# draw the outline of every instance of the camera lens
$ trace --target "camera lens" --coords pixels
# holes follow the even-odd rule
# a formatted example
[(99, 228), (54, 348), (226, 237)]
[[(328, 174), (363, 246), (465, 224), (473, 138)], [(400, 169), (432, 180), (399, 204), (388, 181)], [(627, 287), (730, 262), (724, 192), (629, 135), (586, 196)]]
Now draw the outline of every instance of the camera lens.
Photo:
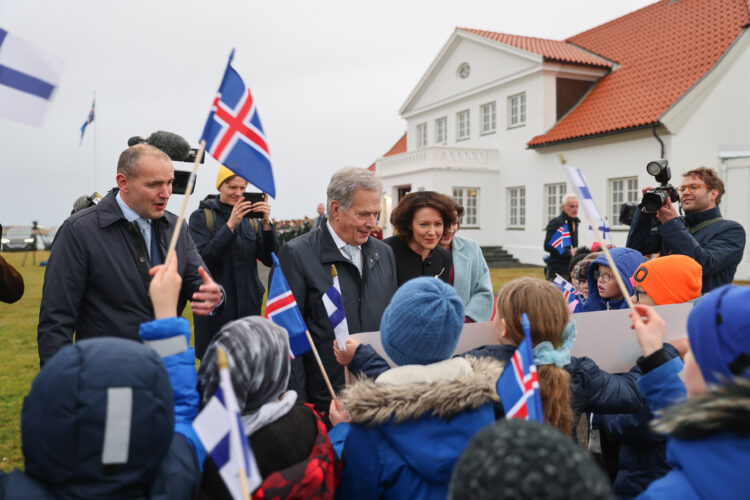
[(645, 193), (642, 199), (642, 204), (644, 209), (646, 213), (656, 213), (666, 202), (668, 195), (664, 190), (650, 190)]

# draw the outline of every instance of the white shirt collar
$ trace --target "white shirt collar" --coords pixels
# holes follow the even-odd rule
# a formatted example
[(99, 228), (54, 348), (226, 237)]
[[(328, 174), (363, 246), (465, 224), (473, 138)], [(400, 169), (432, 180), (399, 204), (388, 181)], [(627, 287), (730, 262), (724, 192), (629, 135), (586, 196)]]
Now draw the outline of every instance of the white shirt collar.
[(132, 222), (142, 217), (127, 205), (122, 198), (120, 191), (118, 191), (115, 198), (124, 216), (128, 222)]
[[(329, 220), (327, 220), (326, 224), (329, 231), (338, 249), (340, 250), (348, 244), (343, 240), (341, 239), (332, 227)], [(360, 249), (360, 246), (350, 245), (355, 248)]]

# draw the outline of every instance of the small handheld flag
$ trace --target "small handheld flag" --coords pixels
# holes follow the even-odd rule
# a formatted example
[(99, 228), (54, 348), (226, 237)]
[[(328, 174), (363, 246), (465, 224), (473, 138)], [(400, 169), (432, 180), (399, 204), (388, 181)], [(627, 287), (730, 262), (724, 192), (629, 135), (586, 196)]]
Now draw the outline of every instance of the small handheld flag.
[(349, 337), (348, 326), (339, 283), (337, 271), (335, 265), (331, 265), (332, 270), (333, 284), (326, 292), (323, 296), (324, 305), (330, 321), (340, 349), (345, 351), (346, 347), (346, 341)]
[(523, 312), (523, 319), (524, 339), (519, 345), (515, 352), (503, 371), (497, 383), (497, 391), (503, 405), (507, 419), (521, 419), (538, 421), (543, 423), (544, 419), (536, 367), (534, 363), (530, 326), (527, 314)]
[(0, 116), (16, 121), (37, 126), (41, 125), (53, 93), (61, 78), (64, 63), (61, 59), (31, 43), (0, 28)]
[(226, 352), (220, 346), (217, 351), (217, 364), (220, 376), (220, 383), (214, 395), (193, 422), (193, 427), (217, 468), (227, 488), (235, 500), (248, 498), (249, 494), (262, 484), (262, 479), (247, 439), (244, 434), (241, 416), (230, 378)]
[(81, 129), (81, 134), (79, 146), (82, 144), (83, 139), (85, 131), (88, 125), (94, 121), (95, 117), (95, 99), (93, 100), (90, 112), (86, 120), (82, 126)]
[[(601, 233), (603, 239), (608, 239), (611, 243), (611, 230), (608, 223), (601, 215), (591, 195), (582, 172), (577, 168), (566, 165), (563, 165), (567, 175), (580, 202), (581, 207), (584, 211), (597, 227)], [(593, 229), (589, 225), (589, 230)]]
[(571, 240), (570, 231), (567, 223), (565, 223), (557, 229), (548, 243), (548, 245), (554, 247), (561, 255), (564, 253), (565, 249), (571, 247)]
[(234, 49), (230, 55), (220, 87), (212, 105), (201, 139), (206, 141), (206, 151), (222, 164), (264, 192), (275, 198), (275, 186), (271, 162), (270, 153), (252, 94), (240, 76), (230, 65), (234, 54)]
[(281, 268), (277, 256), (272, 252), (273, 268), (273, 273), (268, 292), (268, 298), (265, 311), (265, 317), (286, 329), (289, 335), (290, 348), (292, 357), (297, 357), (309, 351), (311, 347), (306, 337), (306, 325)]
[(561, 291), (568, 305), (570, 312), (577, 312), (578, 306), (582, 298), (582, 294), (576, 289), (574, 285), (566, 280), (557, 273), (552, 283)]

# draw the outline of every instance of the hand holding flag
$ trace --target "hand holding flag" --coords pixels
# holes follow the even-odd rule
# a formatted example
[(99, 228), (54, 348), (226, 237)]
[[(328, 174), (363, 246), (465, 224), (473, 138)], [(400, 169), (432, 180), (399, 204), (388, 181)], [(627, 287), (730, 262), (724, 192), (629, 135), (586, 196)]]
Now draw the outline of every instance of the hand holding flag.
[(522, 321), (524, 332), (524, 339), (519, 345), (515, 352), (503, 371), (497, 383), (497, 391), (503, 405), (507, 419), (517, 419), (534, 420), (544, 423), (544, 418), (536, 368), (534, 363), (529, 318), (524, 312)]

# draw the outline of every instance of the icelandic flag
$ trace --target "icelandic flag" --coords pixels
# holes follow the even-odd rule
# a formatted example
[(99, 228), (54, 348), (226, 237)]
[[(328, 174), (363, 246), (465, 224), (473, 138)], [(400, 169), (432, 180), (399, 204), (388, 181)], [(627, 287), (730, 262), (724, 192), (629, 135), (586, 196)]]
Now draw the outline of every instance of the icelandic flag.
[(275, 186), (269, 150), (254, 100), (249, 89), (238, 74), (230, 65), (234, 54), (234, 49), (231, 54), (217, 95), (213, 102), (201, 139), (206, 141), (206, 151), (220, 163), (266, 193), (275, 198)]
[(553, 247), (562, 255), (565, 249), (571, 246), (571, 242), (570, 231), (566, 222), (563, 225), (559, 227), (552, 237), (548, 243), (548, 245)]
[[(612, 241), (611, 236), (611, 231), (608, 222), (601, 216), (588, 188), (584, 177), (580, 169), (566, 165), (563, 165), (567, 175), (579, 200), (581, 206), (588, 217), (596, 225), (604, 240)], [(592, 231), (590, 224), (588, 229)]]
[(82, 144), (83, 139), (85, 131), (87, 127), (90, 123), (94, 121), (95, 117), (95, 99), (93, 100), (90, 112), (86, 120), (82, 126), (81, 129), (81, 136), (79, 146)]
[(272, 251), (272, 257), (274, 265), (272, 277), (268, 292), (268, 297), (264, 316), (286, 329), (289, 335), (289, 341), (292, 358), (299, 356), (311, 350), (306, 334), (307, 328), (297, 304), (284, 275), (276, 255)]
[(523, 312), (523, 319), (524, 339), (519, 345), (497, 382), (497, 391), (503, 405), (507, 419), (520, 419), (537, 421), (544, 423), (544, 419), (536, 367), (533, 360), (533, 353), (529, 322), (527, 314)]
[(579, 303), (581, 302), (582, 295), (574, 286), (574, 285), (566, 280), (557, 273), (552, 283), (561, 291), (569, 307), (570, 312), (575, 312)]
[(323, 302), (334, 332), (340, 349), (345, 351), (346, 347), (346, 341), (349, 336), (348, 326), (336, 268), (332, 265), (333, 284), (326, 292), (323, 296)]
[[(246, 475), (247, 491), (252, 492), (262, 484), (262, 479), (247, 439), (244, 434), (241, 416), (226, 363), (226, 354), (220, 346), (221, 355), (217, 351), (217, 363), (219, 367), (220, 383), (214, 395), (193, 422), (193, 428), (219, 471), (224, 483), (234, 499), (243, 499), (240, 471)], [(220, 361), (223, 355), (224, 361)]]
[(0, 28), (0, 116), (24, 123), (37, 126), (41, 125), (53, 92), (61, 78), (63, 63), (61, 59), (25, 40), (17, 37)]

